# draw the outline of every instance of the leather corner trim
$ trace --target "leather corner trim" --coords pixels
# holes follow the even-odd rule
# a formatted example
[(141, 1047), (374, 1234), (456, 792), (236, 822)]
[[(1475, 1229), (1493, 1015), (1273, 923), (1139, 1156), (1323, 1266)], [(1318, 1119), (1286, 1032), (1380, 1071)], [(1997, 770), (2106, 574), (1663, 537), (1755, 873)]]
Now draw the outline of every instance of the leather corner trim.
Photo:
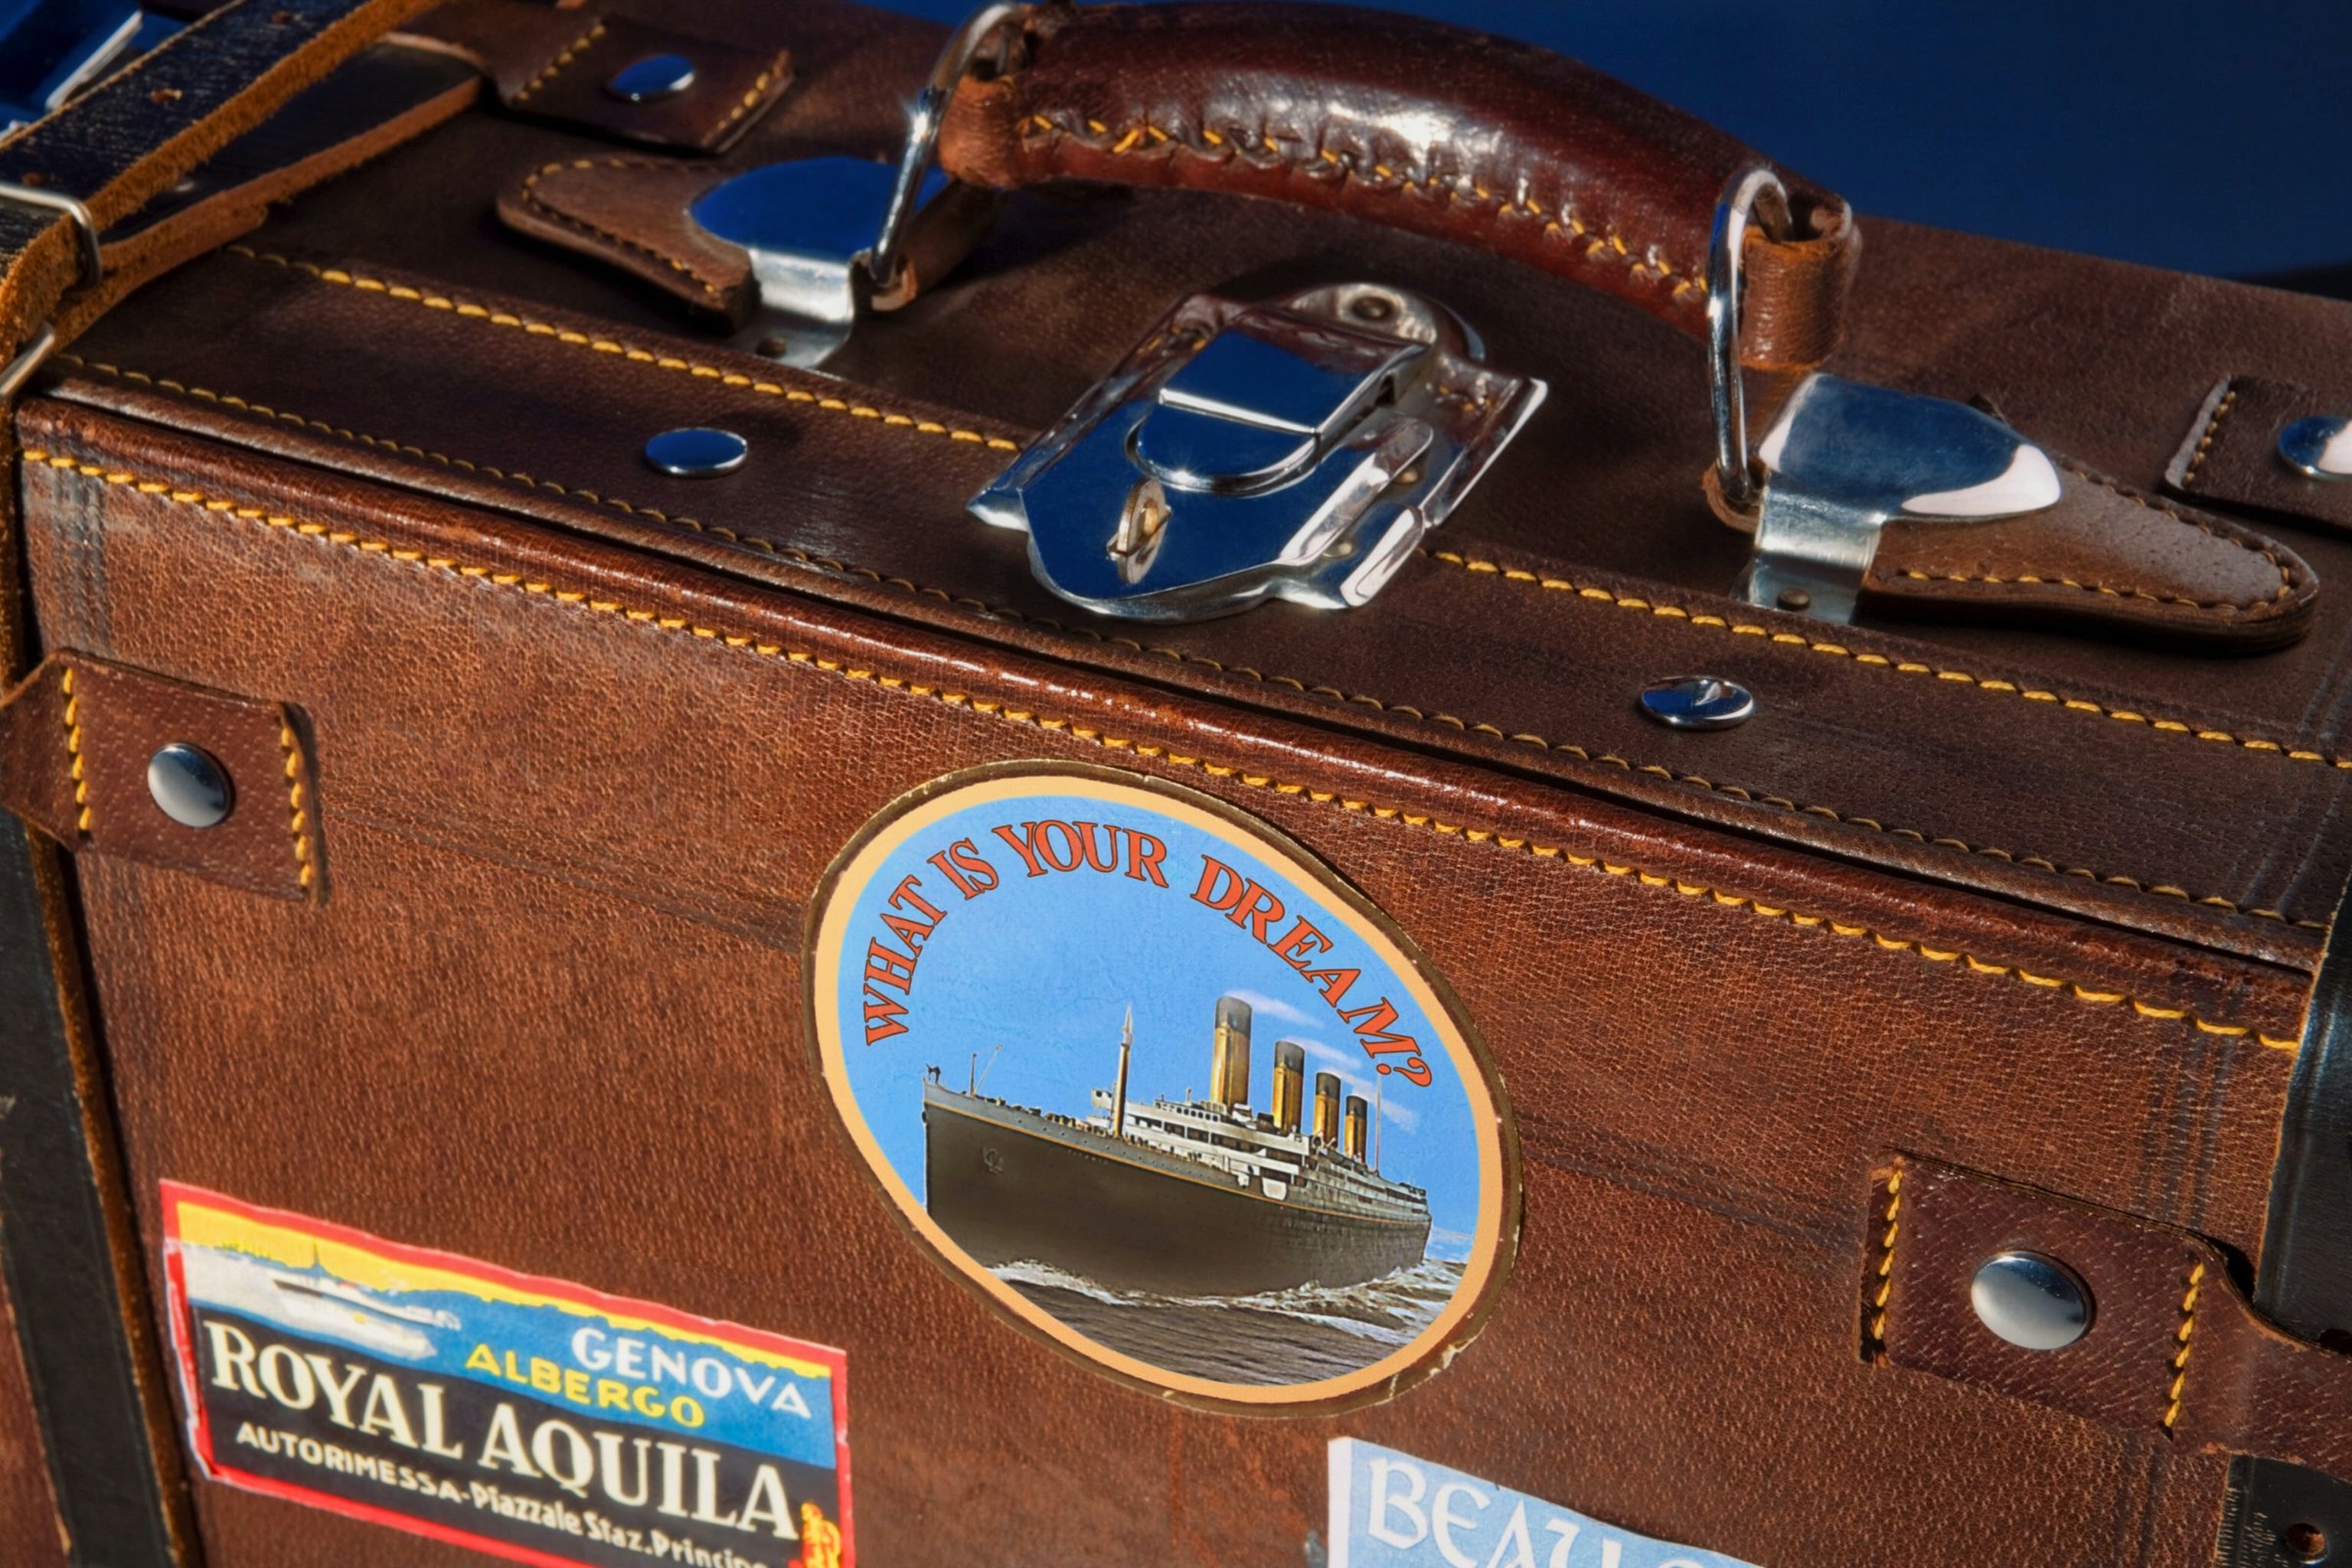
[(2208, 395), (2164, 473), (2165, 488), (2186, 498), (2249, 510), (2295, 523), (2336, 532), (2352, 532), (2352, 483), (2311, 478), (2290, 468), (2280, 455), (2277, 439), (2286, 426), (2305, 417), (2322, 415), (2352, 416), (2352, 395), (2332, 397), (2295, 384), (2251, 376), (2223, 377)]
[[(455, 55), (480, 69), (509, 110), (634, 142), (715, 154), (732, 145), (790, 87), (794, 77), (789, 51), (749, 49), (610, 13), (586, 13), (515, 0), (457, 0), (419, 18), (400, 35), (402, 41)], [(692, 84), (669, 97), (640, 102), (625, 101), (604, 89), (620, 69), (650, 55), (681, 55), (694, 66)]]
[[(0, 802), (70, 851), (105, 854), (188, 873), (248, 891), (297, 901), (316, 901), (323, 893), (314, 763), (293, 711), (282, 705), (201, 689), (77, 653), (55, 652), (0, 700)], [(147, 764), (157, 751), (174, 742), (196, 746), (215, 759), (232, 780), (234, 797), (229, 816), (212, 828), (189, 828), (166, 816), (148, 792)]]
[[(1935, 1375), (2063, 1411), (2122, 1431), (2165, 1436), (2200, 1449), (2278, 1459), (2352, 1481), (2352, 1357), (2284, 1334), (2255, 1314), (2218, 1247), (2190, 1233), (1925, 1160), (1897, 1155), (1873, 1190), (1864, 1301), (1864, 1351), (1897, 1368)], [(1996, 1336), (1976, 1315), (1969, 1288), (1979, 1268), (1997, 1252), (2034, 1251), (2062, 1263), (2088, 1287), (2093, 1318), (2082, 1338), (2057, 1350), (2024, 1350)]]

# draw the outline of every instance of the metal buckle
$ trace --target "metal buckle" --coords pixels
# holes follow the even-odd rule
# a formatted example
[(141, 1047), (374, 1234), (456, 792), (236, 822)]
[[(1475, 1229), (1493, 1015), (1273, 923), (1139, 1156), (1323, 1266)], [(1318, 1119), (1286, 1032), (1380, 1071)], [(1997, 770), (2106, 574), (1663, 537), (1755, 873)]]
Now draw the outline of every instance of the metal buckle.
[(1190, 620), (1230, 613), (1272, 596), (1321, 608), (1356, 608), (1377, 595), (1424, 534), (1451, 513), (1544, 399), (1544, 382), (1488, 368), (1475, 335), (1447, 309), (1402, 290), (1360, 283), (1315, 288), (1255, 306), (1201, 294), (1181, 303), (1134, 352), (969, 504), (984, 521), (1029, 532), (1032, 569), (1048, 589), (1071, 603), (1125, 619)]
[(1738, 351), (1742, 245), (1752, 215), (1787, 226), (1786, 191), (1769, 169), (1753, 165), (1732, 177), (1717, 207), (1708, 267), (1710, 391), (1717, 438), (1716, 488), (1726, 507), (1754, 518), (1754, 546), (1739, 588), (1748, 602), (1849, 622), (1886, 522), (1967, 523), (2021, 515), (2045, 509), (2060, 499), (2061, 480), (2048, 454), (2001, 423), (1962, 403), (1886, 389), (1816, 372), (1800, 383), (1751, 456), (1748, 451)]
[(139, 6), (125, 0), (31, 0), (31, 4), (0, 2), (0, 132), (46, 117), (122, 56), (138, 35), (144, 19)]
[[(73, 223), (81, 242), (83, 274), (79, 288), (94, 287), (105, 275), (99, 231), (86, 205), (79, 200), (47, 190), (0, 180), (0, 200), (64, 214)], [(0, 368), (0, 403), (5, 403), (25, 384), (56, 347), (55, 327), (45, 321), (5, 368)]]
[(957, 255), (982, 233), (994, 209), (994, 196), (952, 183), (932, 166), (941, 116), (957, 85), (1010, 25), (1026, 17), (1030, 5), (1002, 0), (980, 7), (950, 37), (909, 113), (908, 133), (897, 166), (845, 156), (785, 161), (740, 174), (695, 200), (688, 217), (714, 237), (749, 251), (761, 298), (761, 317), (737, 339), (738, 345), (793, 365), (814, 368), (847, 341), (863, 310), (892, 310), (912, 300), (918, 281), (908, 268), (908, 241), (918, 224), (935, 224), (955, 231), (949, 251)]

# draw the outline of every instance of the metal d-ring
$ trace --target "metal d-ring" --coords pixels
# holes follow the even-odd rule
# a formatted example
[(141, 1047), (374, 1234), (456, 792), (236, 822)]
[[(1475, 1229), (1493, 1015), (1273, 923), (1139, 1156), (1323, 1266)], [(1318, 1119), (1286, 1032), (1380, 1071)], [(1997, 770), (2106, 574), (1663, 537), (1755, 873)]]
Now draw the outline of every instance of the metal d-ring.
[[(87, 206), (76, 198), (41, 188), (0, 180), (0, 201), (61, 213), (71, 221), (81, 242), (83, 277), (79, 287), (93, 287), (103, 279), (104, 266), (98, 226)], [(11, 398), (55, 349), (57, 340), (53, 324), (44, 321), (20, 352), (0, 370), (0, 403)]]
[(887, 297), (898, 283), (904, 263), (902, 252), (908, 227), (916, 209), (923, 177), (930, 168), (947, 102), (985, 45), (1005, 24), (1024, 18), (1034, 7), (1024, 0), (992, 0), (972, 13), (948, 40), (910, 113), (908, 132), (884, 219), (866, 265), (876, 294)]
[(1753, 511), (1760, 487), (1748, 445), (1739, 348), (1743, 244), (1751, 216), (1761, 216), (1768, 231), (1786, 232), (1790, 224), (1786, 187), (1770, 167), (1759, 163), (1741, 168), (1727, 183), (1716, 210), (1707, 264), (1707, 317), (1711, 404), (1717, 439), (1717, 480), (1724, 503), (1739, 511)]

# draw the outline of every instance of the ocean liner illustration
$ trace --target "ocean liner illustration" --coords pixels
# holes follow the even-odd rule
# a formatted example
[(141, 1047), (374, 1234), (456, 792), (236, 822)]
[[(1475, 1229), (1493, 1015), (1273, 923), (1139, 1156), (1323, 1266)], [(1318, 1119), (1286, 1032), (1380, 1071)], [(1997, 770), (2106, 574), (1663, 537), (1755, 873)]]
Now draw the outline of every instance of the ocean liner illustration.
[(1113, 1289), (1192, 1296), (1254, 1294), (1307, 1285), (1348, 1286), (1421, 1263), (1432, 1226), (1425, 1191), (1380, 1173), (1373, 1110), (1360, 1095), (1343, 1098), (1338, 1074), (1317, 1073), (1311, 1115), (1305, 1098), (1306, 1050), (1291, 1039), (1276, 1043), (1268, 1110), (1250, 1103), (1252, 1008), (1232, 994), (1216, 1002), (1209, 1097), (1129, 1103), (1127, 1080), (1133, 1045), (1132, 1009), (1119, 1040), (1115, 1088), (1092, 1089), (1093, 1114), (1082, 1120), (944, 1086), (935, 1066), (923, 1083), (928, 1214), (983, 1267), (1034, 1259)]

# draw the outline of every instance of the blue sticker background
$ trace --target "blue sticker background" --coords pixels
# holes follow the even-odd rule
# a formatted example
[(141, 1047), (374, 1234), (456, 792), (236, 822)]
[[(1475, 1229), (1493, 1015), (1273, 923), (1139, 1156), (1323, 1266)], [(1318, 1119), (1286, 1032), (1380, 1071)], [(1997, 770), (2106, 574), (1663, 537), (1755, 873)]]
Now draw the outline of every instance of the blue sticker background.
[(1712, 1552), (1660, 1541), (1605, 1524), (1580, 1512), (1487, 1482), (1453, 1468), (1355, 1439), (1339, 1438), (1329, 1446), (1328, 1568), (1754, 1568), (1751, 1564)]

